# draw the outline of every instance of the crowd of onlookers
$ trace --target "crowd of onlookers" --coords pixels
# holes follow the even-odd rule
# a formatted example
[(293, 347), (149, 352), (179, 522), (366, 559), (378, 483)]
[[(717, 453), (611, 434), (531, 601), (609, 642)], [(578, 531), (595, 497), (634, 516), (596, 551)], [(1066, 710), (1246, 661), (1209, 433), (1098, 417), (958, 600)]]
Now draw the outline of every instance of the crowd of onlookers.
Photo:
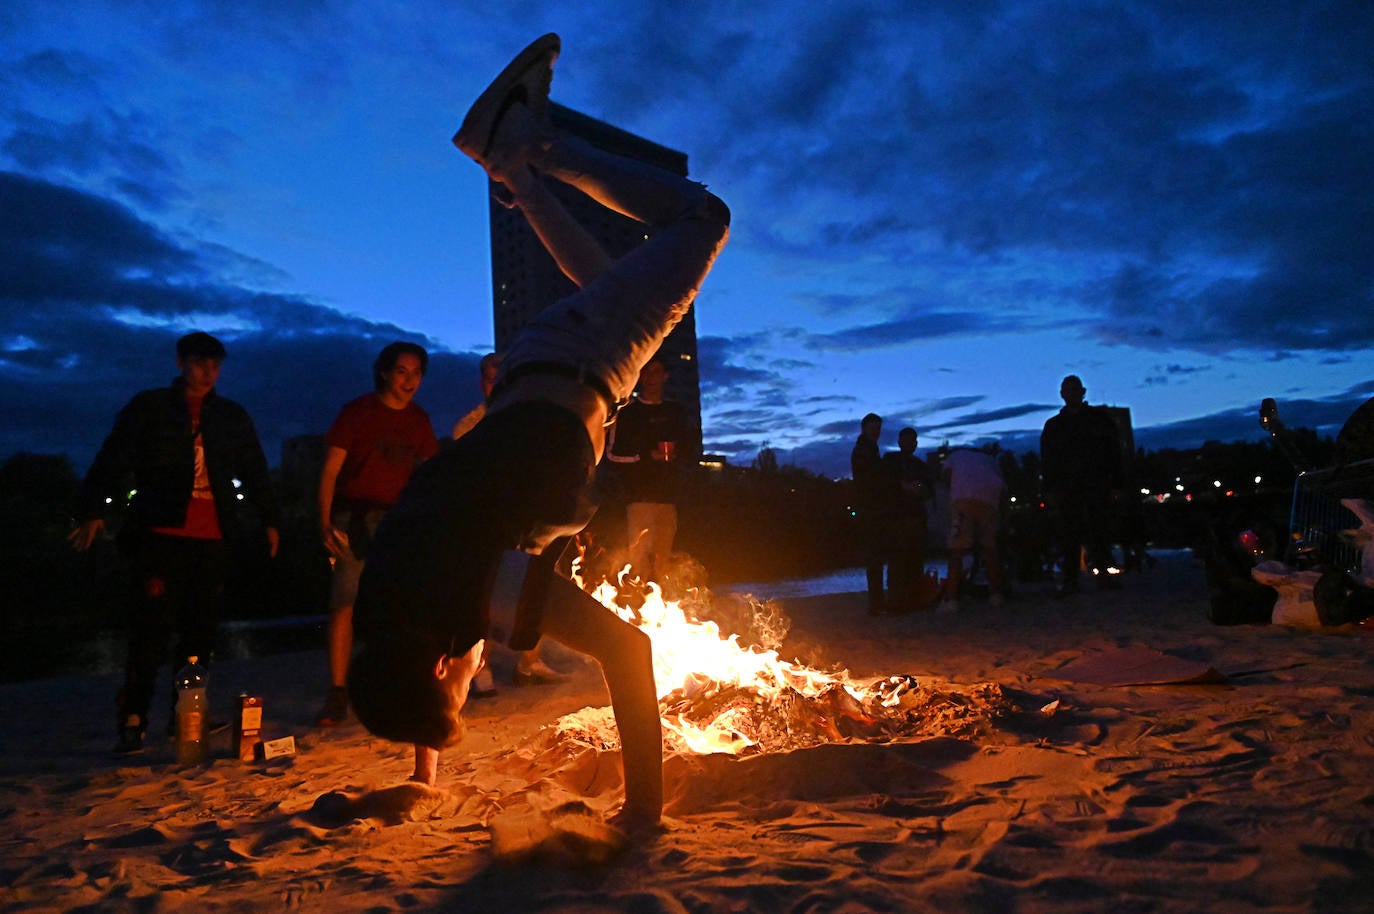
[[(1009, 523), (1006, 484), (994, 450), (942, 447), (925, 460), (916, 455), (917, 431), (909, 426), (898, 432), (898, 451), (880, 454), (883, 418), (871, 413), (864, 417), (851, 456), (858, 538), (865, 566), (870, 615), (902, 614), (937, 606), (941, 611), (955, 612), (969, 577), (980, 575), (992, 606), (1000, 606), (1004, 600), (1008, 542), (1025, 554), (1015, 561), (1028, 562), (1035, 573), (1042, 569), (1047, 545), (1053, 555), (1048, 564), (1057, 571), (1055, 589), (1062, 597), (1079, 592), (1080, 572), (1085, 569), (1104, 587), (1115, 587), (1122, 565), (1112, 551), (1113, 506), (1124, 485), (1122, 452), (1112, 416), (1085, 401), (1086, 389), (1077, 375), (1065, 376), (1059, 390), (1065, 406), (1045, 423), (1040, 442), (1041, 495), (1050, 520), (1050, 530), (1030, 529), (1026, 519), (1014, 530)], [(944, 579), (926, 569), (925, 558), (931, 531), (943, 541), (946, 558)], [(1125, 553), (1140, 559), (1128, 543)]]

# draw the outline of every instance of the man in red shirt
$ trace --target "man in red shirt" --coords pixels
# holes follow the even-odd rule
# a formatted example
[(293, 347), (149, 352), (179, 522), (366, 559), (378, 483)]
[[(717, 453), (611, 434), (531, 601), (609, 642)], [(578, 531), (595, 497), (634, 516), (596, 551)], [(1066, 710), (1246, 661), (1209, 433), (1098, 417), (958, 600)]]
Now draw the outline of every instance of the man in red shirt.
[(410, 342), (394, 342), (383, 349), (373, 364), (374, 391), (345, 404), (326, 435), (326, 452), (318, 489), (318, 506), (322, 541), (331, 558), (333, 573), (328, 631), (328, 654), (331, 688), (316, 721), (317, 726), (333, 726), (343, 722), (348, 712), (346, 681), (353, 643), (353, 606), (366, 552), (381, 517), (397, 500), (415, 467), (438, 451), (437, 441), (429, 415), (413, 401), (427, 368), (428, 356), (425, 348)]

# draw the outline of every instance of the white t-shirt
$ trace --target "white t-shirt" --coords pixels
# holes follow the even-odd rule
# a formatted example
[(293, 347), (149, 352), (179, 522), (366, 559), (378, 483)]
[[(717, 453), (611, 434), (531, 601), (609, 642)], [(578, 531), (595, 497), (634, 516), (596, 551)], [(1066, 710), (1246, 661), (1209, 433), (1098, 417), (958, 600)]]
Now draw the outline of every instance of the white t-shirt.
[(951, 475), (950, 501), (973, 500), (995, 505), (999, 502), (1004, 486), (1003, 478), (995, 459), (989, 454), (979, 451), (962, 449), (951, 452), (944, 462)]

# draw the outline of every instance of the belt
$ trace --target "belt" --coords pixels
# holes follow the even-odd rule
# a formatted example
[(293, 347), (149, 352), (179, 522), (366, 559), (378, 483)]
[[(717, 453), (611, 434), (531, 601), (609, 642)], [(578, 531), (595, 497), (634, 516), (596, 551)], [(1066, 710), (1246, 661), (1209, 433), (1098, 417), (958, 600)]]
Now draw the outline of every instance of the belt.
[(545, 374), (571, 379), (590, 388), (606, 403), (608, 410), (607, 425), (609, 425), (625, 402), (614, 397), (606, 381), (599, 375), (581, 366), (549, 361), (529, 361), (520, 363), (509, 370), (493, 390), (488, 402), (495, 399), (501, 391), (520, 378), (534, 375)]

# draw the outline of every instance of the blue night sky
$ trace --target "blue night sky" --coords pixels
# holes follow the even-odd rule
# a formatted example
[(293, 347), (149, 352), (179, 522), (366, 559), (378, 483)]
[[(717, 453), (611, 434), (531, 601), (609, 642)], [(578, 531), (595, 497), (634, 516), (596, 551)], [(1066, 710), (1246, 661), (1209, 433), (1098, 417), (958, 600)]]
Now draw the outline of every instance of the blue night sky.
[(476, 401), (476, 359), (492, 342), (485, 179), (449, 142), (469, 102), (512, 53), (545, 30), (563, 35), (553, 99), (689, 155), (694, 176), (710, 184), (733, 208), (734, 234), (698, 301), (706, 448), (746, 465), (766, 443), (786, 462), (841, 476), (862, 414), (883, 413), (885, 449), (905, 423), (918, 427), (924, 448), (997, 439), (1019, 451), (1032, 448), (1066, 372), (1083, 376), (1090, 402), (1128, 406), (1146, 448), (1263, 437), (1254, 415), (1262, 396), (1279, 397), (1289, 422), (1333, 433), (1356, 405), (1374, 394), (1374, 4), (1353, 2), (951, 2), (717, 3), (235, 2), (5, 2), (0, 18), (0, 459), (20, 450), (68, 454), (82, 471), (127, 397), (173, 376), (173, 339), (191, 328), (220, 334), (231, 349), (219, 388), (253, 413), (273, 464), (284, 437), (323, 430), (343, 402), (369, 388), (371, 356), (394, 337), (425, 341), (436, 357), (418, 399), (443, 431)]

